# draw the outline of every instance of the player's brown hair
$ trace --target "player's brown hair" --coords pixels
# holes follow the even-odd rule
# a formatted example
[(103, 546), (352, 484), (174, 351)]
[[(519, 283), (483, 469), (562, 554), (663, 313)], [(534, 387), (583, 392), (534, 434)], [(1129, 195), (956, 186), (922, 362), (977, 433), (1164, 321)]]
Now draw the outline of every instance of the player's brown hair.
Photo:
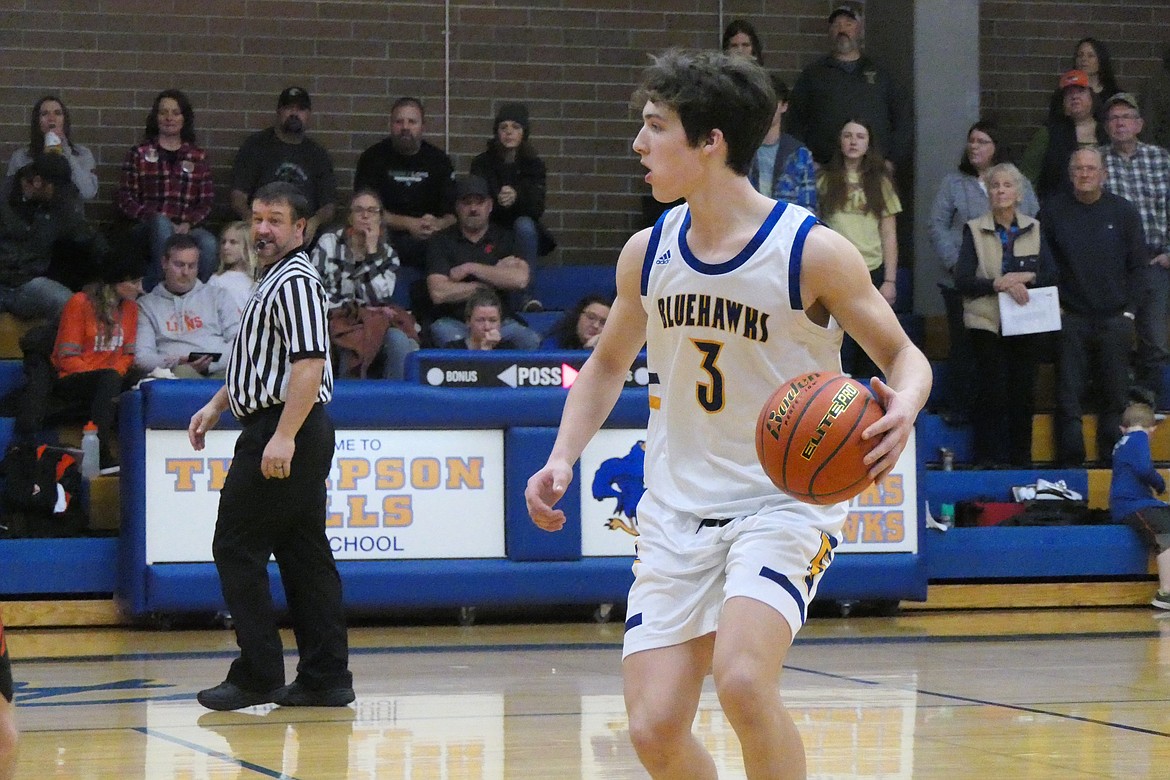
[(671, 49), (656, 57), (644, 73), (642, 81), (633, 98), (633, 105), (639, 112), (647, 101), (667, 106), (678, 113), (689, 144), (696, 148), (714, 128), (721, 131), (727, 144), (727, 165), (738, 174), (747, 176), (757, 150), (771, 125), (776, 110), (777, 100), (768, 73), (755, 62), (745, 57), (727, 55), (721, 52)]

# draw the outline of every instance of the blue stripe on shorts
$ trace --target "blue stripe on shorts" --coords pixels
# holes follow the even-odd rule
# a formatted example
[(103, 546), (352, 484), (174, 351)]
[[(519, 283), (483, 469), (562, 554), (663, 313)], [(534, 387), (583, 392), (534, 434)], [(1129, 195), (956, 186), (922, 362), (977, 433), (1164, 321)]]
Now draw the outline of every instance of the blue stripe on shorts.
[(806, 619), (806, 605), (803, 596), (795, 586), (790, 582), (788, 578), (777, 572), (765, 566), (761, 568), (760, 575), (774, 581), (784, 589), (793, 599), (799, 608), (801, 624), (802, 626)]

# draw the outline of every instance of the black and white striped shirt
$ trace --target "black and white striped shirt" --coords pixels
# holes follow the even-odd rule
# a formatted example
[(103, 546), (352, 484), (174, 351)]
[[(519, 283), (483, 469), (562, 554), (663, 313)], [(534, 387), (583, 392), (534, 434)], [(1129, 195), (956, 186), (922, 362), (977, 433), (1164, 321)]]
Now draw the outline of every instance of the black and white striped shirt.
[(333, 382), (329, 351), (326, 295), (319, 275), (304, 249), (298, 249), (277, 261), (263, 276), (241, 314), (241, 324), (229, 356), (226, 379), (230, 409), (237, 419), (286, 401), (292, 362), (305, 358), (324, 358), (325, 364), (317, 401), (325, 404), (332, 398)]

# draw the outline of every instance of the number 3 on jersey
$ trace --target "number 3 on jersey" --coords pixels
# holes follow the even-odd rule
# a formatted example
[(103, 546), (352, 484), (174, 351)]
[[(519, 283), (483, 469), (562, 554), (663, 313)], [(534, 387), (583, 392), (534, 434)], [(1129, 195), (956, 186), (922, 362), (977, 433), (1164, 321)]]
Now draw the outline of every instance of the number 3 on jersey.
[(716, 413), (721, 411), (725, 404), (724, 381), (724, 375), (717, 365), (718, 358), (723, 346), (721, 342), (690, 339), (702, 355), (701, 368), (710, 376), (710, 382), (696, 382), (696, 397), (700, 406), (708, 413)]

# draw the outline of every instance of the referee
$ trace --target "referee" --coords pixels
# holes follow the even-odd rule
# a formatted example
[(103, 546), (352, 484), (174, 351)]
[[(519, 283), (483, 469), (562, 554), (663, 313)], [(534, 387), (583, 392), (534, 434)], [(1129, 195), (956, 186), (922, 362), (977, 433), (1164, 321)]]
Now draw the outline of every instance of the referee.
[[(276, 182), (261, 187), (252, 199), (252, 233), (262, 271), (258, 286), (246, 306), (228, 359), (226, 383), (190, 420), (188, 436), (196, 451), (204, 448), (205, 435), (229, 407), (243, 426), (221, 493), (212, 551), (225, 601), (233, 619), (240, 652), (223, 683), (198, 693), (198, 702), (211, 710), (231, 710), (271, 702), (286, 706), (343, 706), (354, 701), (340, 580), (325, 531), (326, 484), (334, 449), (334, 427), (323, 406), (333, 396), (325, 295), (322, 283), (303, 246), (308, 210), (306, 198), (290, 183)], [(270, 593), (266, 565), (273, 554), (280, 570), (300, 655), (296, 680), (286, 687), (282, 645)]]

